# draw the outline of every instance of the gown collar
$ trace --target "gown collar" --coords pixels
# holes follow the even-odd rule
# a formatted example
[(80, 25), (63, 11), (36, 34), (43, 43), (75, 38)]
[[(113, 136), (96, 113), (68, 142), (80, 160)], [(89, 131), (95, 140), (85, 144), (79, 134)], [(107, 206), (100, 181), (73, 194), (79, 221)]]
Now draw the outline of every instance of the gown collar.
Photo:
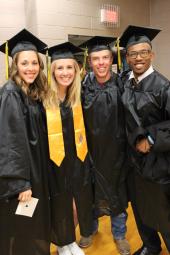
[(147, 70), (147, 71), (143, 73), (143, 74), (139, 76), (137, 80), (135, 79), (134, 74), (132, 70), (129, 77), (129, 80), (133, 78), (134, 78), (136, 82), (137, 83), (138, 83), (148, 76), (153, 72), (154, 72), (153, 66), (151, 65)]

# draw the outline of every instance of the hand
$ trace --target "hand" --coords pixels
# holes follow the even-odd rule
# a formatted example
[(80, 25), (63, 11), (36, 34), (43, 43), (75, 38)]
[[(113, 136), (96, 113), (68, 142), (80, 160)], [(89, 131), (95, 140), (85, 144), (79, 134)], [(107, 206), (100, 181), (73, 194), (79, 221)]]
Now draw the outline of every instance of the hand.
[(142, 139), (138, 142), (137, 142), (136, 146), (136, 150), (140, 152), (145, 154), (146, 153), (150, 152), (151, 146), (146, 138), (143, 139)]
[(19, 193), (18, 200), (22, 202), (26, 202), (30, 201), (32, 196), (32, 192), (30, 188), (29, 190), (27, 190), (23, 192)]

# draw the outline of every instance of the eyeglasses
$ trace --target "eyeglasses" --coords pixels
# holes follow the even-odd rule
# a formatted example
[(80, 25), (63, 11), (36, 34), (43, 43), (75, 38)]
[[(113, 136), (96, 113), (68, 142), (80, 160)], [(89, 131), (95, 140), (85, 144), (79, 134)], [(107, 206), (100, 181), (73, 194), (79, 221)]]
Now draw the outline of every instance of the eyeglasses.
[(149, 55), (151, 51), (152, 50), (142, 50), (140, 51), (136, 52), (138, 51), (133, 51), (126, 54), (130, 57), (130, 58), (135, 59), (138, 57), (139, 54), (141, 58), (147, 58)]

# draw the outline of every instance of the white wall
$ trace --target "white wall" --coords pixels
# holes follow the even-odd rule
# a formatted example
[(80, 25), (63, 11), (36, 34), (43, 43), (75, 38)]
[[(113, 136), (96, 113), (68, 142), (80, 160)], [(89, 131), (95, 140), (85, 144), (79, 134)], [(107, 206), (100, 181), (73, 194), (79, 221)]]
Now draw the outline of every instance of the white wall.
[[(0, 0), (0, 45), (6, 41), (4, 40), (6, 40), (15, 34), (24, 27), (25, 27), (25, 20), (24, 1), (22, 0)], [(3, 55), (0, 51), (0, 84), (2, 84), (5, 80), (5, 74), (4, 53)]]
[[(37, 27), (40, 37), (44, 38), (51, 45), (68, 39), (68, 34), (75, 34), (92, 36), (95, 35), (116, 35), (120, 34), (129, 23), (135, 24), (148, 25), (149, 23), (149, 0), (138, 1), (130, 0), (108, 1), (110, 0), (50, 0), (48, 5), (46, 0), (36, 0), (37, 9)], [(100, 23), (100, 8), (104, 3), (111, 4), (117, 4), (120, 6), (121, 18), (120, 22), (121, 26), (120, 28), (107, 28)], [(141, 14), (141, 9), (142, 7), (144, 10)]]
[(153, 43), (155, 51), (155, 59), (154, 63), (157, 70), (161, 72), (163, 74), (170, 79), (170, 24), (170, 1), (168, 0), (160, 0), (162, 1), (156, 0), (151, 0), (150, 2), (151, 6), (150, 11), (151, 9), (150, 18), (150, 22), (151, 26), (162, 29), (162, 30), (158, 35), (153, 41)]
[[(98, 35), (119, 36), (128, 24), (144, 25), (145, 26), (149, 25), (150, 18), (149, 17), (150, 12), (149, 5), (150, 0), (135, 1), (137, 0), (60, 0), (0, 0), (0, 44), (11, 37), (25, 26), (28, 29), (43, 40), (50, 46), (68, 40), (68, 34), (89, 36)], [(120, 28), (108, 28), (101, 24), (100, 23), (100, 8), (104, 3), (111, 4), (118, 4), (120, 7), (120, 12), (121, 16), (120, 21)], [(3, 54), (0, 53), (0, 85), (4, 80), (4, 61)]]

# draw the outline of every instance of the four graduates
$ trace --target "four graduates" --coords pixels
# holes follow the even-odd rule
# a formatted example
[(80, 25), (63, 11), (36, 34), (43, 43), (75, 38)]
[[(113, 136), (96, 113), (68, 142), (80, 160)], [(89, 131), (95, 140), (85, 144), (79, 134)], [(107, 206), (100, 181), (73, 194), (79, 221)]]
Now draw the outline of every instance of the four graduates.
[[(125, 255), (130, 254), (130, 248), (126, 237), (127, 203), (130, 198), (138, 230), (144, 245), (134, 254), (145, 255), (158, 255), (161, 250), (161, 243), (157, 230), (161, 233), (169, 252), (170, 250), (170, 179), (169, 163), (170, 159), (169, 120), (170, 116), (169, 101), (170, 89), (168, 80), (152, 68), (153, 53), (151, 41), (160, 30), (139, 27), (129, 26), (120, 39), (121, 45), (126, 48), (126, 60), (131, 71), (122, 84), (120, 77), (111, 71), (113, 56), (110, 46), (117, 38), (96, 36), (79, 46), (88, 48), (90, 71), (86, 76), (81, 85), (79, 67), (74, 55), (82, 50), (68, 42), (56, 45), (48, 49), (51, 60), (51, 84), (49, 88), (43, 71), (44, 65), (38, 52), (43, 52), (48, 48), (45, 44), (25, 29), (0, 46), (0, 51), (7, 53), (12, 57), (12, 64), (10, 70), (10, 78), (0, 90), (0, 227), (0, 247), (2, 255), (50, 255), (50, 241), (58, 245), (58, 255), (83, 255), (84, 251), (80, 247), (88, 247), (92, 242), (92, 238), (98, 229), (98, 218), (107, 215), (111, 217), (111, 229), (115, 243), (120, 254)], [(33, 198), (37, 198), (38, 202), (32, 217), (23, 216), (15, 214), (19, 201), (28, 207)], [(74, 208), (75, 204), (80, 230), (81, 238), (78, 246), (75, 241)]]

